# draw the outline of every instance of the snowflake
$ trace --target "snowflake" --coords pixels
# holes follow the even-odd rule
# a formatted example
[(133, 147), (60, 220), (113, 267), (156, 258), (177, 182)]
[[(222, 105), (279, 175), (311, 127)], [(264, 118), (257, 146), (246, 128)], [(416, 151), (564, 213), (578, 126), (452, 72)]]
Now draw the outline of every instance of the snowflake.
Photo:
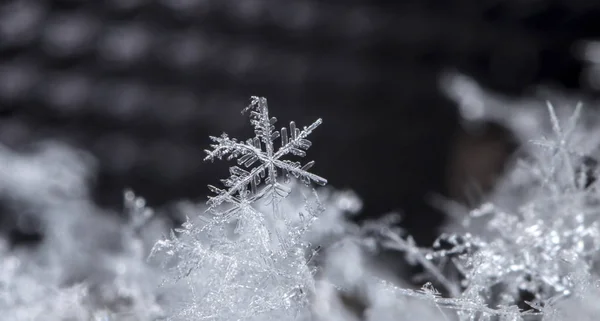
[[(226, 155), (228, 160), (237, 158), (237, 163), (249, 170), (236, 166), (230, 168), (231, 177), (223, 180), (226, 189), (220, 189), (213, 186), (208, 186), (216, 195), (209, 198), (208, 204), (212, 210), (224, 202), (234, 203), (239, 206), (245, 204), (245, 192), (249, 185), (255, 199), (268, 195), (271, 202), (276, 202), (289, 194), (289, 189), (277, 180), (279, 176), (278, 169), (282, 172), (286, 183), (290, 178), (290, 174), (308, 184), (312, 181), (320, 185), (325, 185), (328, 180), (307, 171), (315, 164), (313, 160), (302, 166), (300, 162), (281, 159), (286, 155), (290, 154), (302, 157), (306, 155), (305, 151), (311, 146), (311, 142), (306, 138), (323, 122), (319, 119), (309, 126), (302, 129), (297, 128), (294, 122), (290, 122), (289, 133), (286, 127), (277, 132), (274, 125), (278, 119), (269, 116), (266, 98), (252, 97), (250, 105), (241, 112), (250, 111), (250, 122), (254, 127), (256, 136), (243, 142), (224, 134), (219, 137), (212, 136), (212, 150), (206, 150), (207, 155), (205, 160), (221, 159)], [(260, 192), (256, 189), (264, 177), (266, 185)], [(281, 137), (281, 147), (276, 151), (274, 141)], [(253, 167), (257, 162), (261, 164)], [(235, 197), (237, 193), (241, 197)]]
[[(546, 185), (550, 180), (557, 181), (561, 181), (556, 175), (567, 176), (561, 180), (569, 184), (566, 186), (571, 189), (577, 189), (578, 179), (575, 175), (575, 172), (569, 169), (575, 168), (574, 163), (574, 157), (581, 158), (585, 156), (569, 147), (574, 146), (574, 137), (577, 127), (577, 123), (580, 118), (582, 105), (578, 104), (573, 113), (568, 120), (566, 126), (561, 126), (560, 122), (552, 105), (549, 102), (547, 105), (552, 127), (554, 138), (543, 137), (539, 140), (533, 140), (532, 143), (545, 149), (549, 152), (549, 162), (539, 162), (541, 166), (540, 165), (537, 172), (541, 171), (540, 175)], [(562, 166), (570, 170), (557, 173), (557, 171)]]

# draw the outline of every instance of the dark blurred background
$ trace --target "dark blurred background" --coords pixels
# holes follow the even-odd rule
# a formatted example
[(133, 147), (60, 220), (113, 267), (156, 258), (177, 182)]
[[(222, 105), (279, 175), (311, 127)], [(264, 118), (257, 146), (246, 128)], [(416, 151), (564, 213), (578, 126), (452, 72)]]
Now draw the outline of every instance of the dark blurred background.
[(580, 44), (600, 36), (600, 2), (579, 0), (403, 0), (397, 1), (361, 0), (3, 0), (0, 5), (0, 143), (21, 150), (42, 139), (58, 139), (91, 152), (99, 161), (99, 173), (94, 184), (94, 197), (101, 206), (120, 208), (123, 188), (130, 187), (156, 207), (181, 198), (200, 200), (208, 193), (206, 186), (227, 175), (226, 164), (204, 164), (202, 160), (209, 136), (226, 132), (237, 138), (252, 134), (246, 116), (239, 115), (251, 95), (267, 96), (272, 114), (278, 117), (281, 126), (294, 119), (301, 127), (322, 116), (324, 123), (314, 134), (309, 157), (316, 160), (315, 173), (325, 176), (335, 188), (352, 188), (364, 199), (367, 216), (403, 209), (405, 226), (422, 243), (430, 243), (444, 216), (427, 203), (427, 195), (433, 191), (461, 200), (464, 175), (474, 175), (481, 185), (488, 186), (515, 145), (505, 127), (489, 123), (475, 136), (461, 128), (456, 105), (440, 92), (439, 74), (451, 70), (467, 74), (491, 90), (514, 96), (526, 95), (536, 84), (548, 84), (572, 92), (595, 95), (598, 83), (590, 80), (588, 63), (576, 54)]

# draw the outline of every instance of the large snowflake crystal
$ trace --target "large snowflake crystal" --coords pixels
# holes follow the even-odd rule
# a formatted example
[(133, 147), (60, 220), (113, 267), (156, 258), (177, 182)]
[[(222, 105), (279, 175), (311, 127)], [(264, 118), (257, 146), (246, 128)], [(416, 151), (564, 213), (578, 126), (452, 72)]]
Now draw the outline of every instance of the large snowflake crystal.
[[(314, 269), (309, 263), (314, 254), (305, 235), (323, 209), (316, 196), (314, 204), (307, 200), (303, 211), (289, 210), (289, 206), (282, 206), (281, 201), (288, 196), (295, 185), (289, 179), (296, 178), (307, 184), (311, 183), (326, 184), (326, 179), (307, 171), (315, 162), (302, 165), (296, 161), (282, 159), (289, 154), (303, 156), (311, 144), (306, 137), (321, 123), (321, 119), (301, 130), (291, 123), (289, 136), (287, 127), (275, 132), (274, 125), (276, 119), (269, 116), (266, 99), (253, 97), (250, 106), (243, 111), (251, 111), (251, 122), (255, 129), (256, 137), (245, 142), (230, 138), (224, 134), (220, 137), (211, 137), (214, 143), (206, 159), (237, 159), (239, 166), (230, 167), (231, 176), (223, 181), (225, 188), (209, 187), (216, 195), (209, 198), (206, 210), (196, 209), (198, 217), (190, 219), (171, 234), (170, 238), (157, 242), (150, 256), (164, 256), (162, 262), (171, 274), (166, 281), (172, 290), (166, 299), (172, 301), (169, 320), (295, 320), (309, 317), (308, 301), (314, 290)], [(276, 150), (274, 141), (281, 136), (281, 146)]]
[[(239, 199), (233, 201), (233, 196), (251, 186), (252, 192), (262, 195), (268, 192), (272, 201), (283, 198), (289, 193), (288, 189), (277, 180), (279, 169), (283, 174), (284, 178), (287, 182), (291, 175), (302, 180), (306, 183), (314, 182), (324, 186), (328, 180), (307, 171), (314, 165), (314, 160), (303, 165), (299, 162), (281, 159), (286, 155), (291, 154), (302, 157), (306, 155), (305, 150), (311, 146), (311, 142), (307, 138), (322, 122), (321, 118), (302, 130), (298, 129), (294, 122), (290, 122), (289, 135), (286, 127), (277, 132), (274, 125), (278, 119), (269, 116), (266, 98), (252, 97), (251, 103), (243, 112), (250, 110), (251, 123), (254, 127), (256, 136), (243, 142), (230, 138), (225, 134), (219, 137), (210, 137), (216, 143), (210, 146), (214, 149), (207, 152), (206, 160), (221, 159), (224, 155), (229, 160), (237, 158), (237, 163), (249, 170), (236, 166), (230, 168), (231, 176), (223, 181), (227, 189), (210, 188), (218, 194), (210, 198), (208, 202), (212, 209), (225, 201), (239, 203)], [(263, 178), (265, 178), (266, 187), (261, 191), (257, 191), (257, 187)], [(281, 147), (276, 150), (274, 141), (281, 136)], [(258, 166), (253, 167), (258, 162)]]

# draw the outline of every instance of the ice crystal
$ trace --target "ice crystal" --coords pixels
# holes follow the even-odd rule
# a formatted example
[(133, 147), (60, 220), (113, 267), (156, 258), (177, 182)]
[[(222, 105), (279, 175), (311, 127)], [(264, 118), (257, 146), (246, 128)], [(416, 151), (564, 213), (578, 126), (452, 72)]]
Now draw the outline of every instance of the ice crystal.
[[(287, 128), (283, 127), (280, 131), (276, 131), (274, 125), (278, 119), (269, 116), (266, 98), (252, 97), (251, 104), (242, 111), (250, 111), (250, 121), (254, 128), (256, 136), (243, 142), (230, 138), (226, 133), (219, 137), (210, 137), (216, 143), (211, 146), (214, 150), (207, 150), (206, 160), (212, 160), (226, 156), (228, 160), (236, 158), (238, 165), (251, 169), (250, 171), (234, 166), (230, 168), (231, 176), (223, 181), (227, 189), (223, 190), (214, 187), (210, 188), (218, 194), (209, 199), (209, 205), (214, 208), (224, 202), (229, 202), (235, 194), (242, 193), (250, 184), (253, 194), (261, 195), (267, 193), (271, 202), (275, 202), (279, 199), (285, 197), (289, 191), (278, 180), (278, 169), (283, 172), (284, 180), (288, 181), (291, 175), (302, 180), (306, 183), (314, 182), (323, 186), (328, 182), (323, 178), (307, 171), (315, 164), (313, 160), (302, 166), (299, 162), (281, 159), (286, 155), (291, 154), (302, 157), (306, 155), (305, 150), (311, 146), (311, 142), (307, 138), (322, 122), (321, 118), (301, 130), (295, 126), (295, 122), (290, 122), (289, 133)], [(260, 183), (264, 177), (266, 185), (261, 192), (257, 193), (257, 187)], [(281, 138), (281, 147), (276, 150), (274, 142), (277, 138)], [(258, 166), (251, 168), (256, 162), (260, 162)]]
[[(297, 128), (294, 122), (290, 122), (290, 134), (286, 128), (275, 132), (274, 125), (277, 120), (269, 115), (266, 98), (253, 97), (250, 105), (243, 111), (250, 111), (250, 122), (254, 127), (256, 136), (243, 143), (224, 134), (219, 137), (211, 137), (214, 143), (205, 160), (222, 159), (237, 159), (238, 166), (230, 167), (230, 176), (223, 180), (225, 188), (209, 187), (216, 195), (210, 197), (207, 203), (208, 209), (195, 218), (187, 220), (181, 228), (174, 230), (169, 238), (157, 242), (151, 256), (166, 255), (165, 266), (172, 276), (164, 283), (171, 286), (173, 298), (176, 302), (168, 320), (290, 320), (309, 317), (308, 305), (310, 296), (314, 291), (313, 277), (314, 269), (309, 263), (313, 254), (305, 235), (319, 213), (323, 210), (317, 197), (314, 203), (306, 202), (304, 209), (298, 212), (281, 211), (279, 203), (291, 193), (290, 178), (295, 177), (307, 184), (314, 182), (322, 185), (326, 183), (325, 179), (307, 171), (315, 162), (309, 162), (303, 165), (296, 161), (282, 159), (287, 155), (305, 156), (305, 151), (311, 144), (307, 136), (322, 123), (320, 119), (301, 130)], [(281, 145), (277, 150), (274, 141), (281, 137)]]

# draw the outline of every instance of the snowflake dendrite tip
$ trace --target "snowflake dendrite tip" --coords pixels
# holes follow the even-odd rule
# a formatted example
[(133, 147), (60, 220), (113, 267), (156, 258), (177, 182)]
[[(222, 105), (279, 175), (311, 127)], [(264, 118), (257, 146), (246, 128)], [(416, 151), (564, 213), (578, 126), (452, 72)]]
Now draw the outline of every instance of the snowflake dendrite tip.
[[(282, 159), (289, 154), (304, 157), (311, 144), (307, 137), (322, 123), (322, 119), (318, 119), (310, 125), (301, 129), (297, 128), (295, 122), (290, 122), (289, 129), (284, 127), (279, 131), (275, 129), (276, 117), (270, 117), (266, 98), (253, 96), (249, 106), (244, 109), (242, 113), (250, 111), (250, 123), (254, 126), (255, 137), (242, 141), (229, 137), (226, 133), (218, 137), (211, 136), (211, 150), (206, 150), (207, 155), (205, 160), (221, 159), (225, 156), (227, 160), (237, 159), (238, 166), (230, 167), (230, 177), (222, 181), (226, 189), (208, 186), (216, 195), (209, 197), (208, 203), (211, 210), (224, 202), (236, 202), (236, 193), (245, 198), (249, 192), (253, 194), (255, 199), (268, 195), (272, 201), (286, 197), (290, 190), (281, 182), (280, 176), (286, 183), (292, 175), (307, 184), (312, 182), (322, 185), (326, 184), (327, 180), (308, 171), (314, 165), (314, 161), (307, 162), (303, 165), (297, 161)], [(280, 137), (280, 147), (276, 149), (275, 142)], [(264, 180), (265, 186), (259, 190), (258, 186)]]

